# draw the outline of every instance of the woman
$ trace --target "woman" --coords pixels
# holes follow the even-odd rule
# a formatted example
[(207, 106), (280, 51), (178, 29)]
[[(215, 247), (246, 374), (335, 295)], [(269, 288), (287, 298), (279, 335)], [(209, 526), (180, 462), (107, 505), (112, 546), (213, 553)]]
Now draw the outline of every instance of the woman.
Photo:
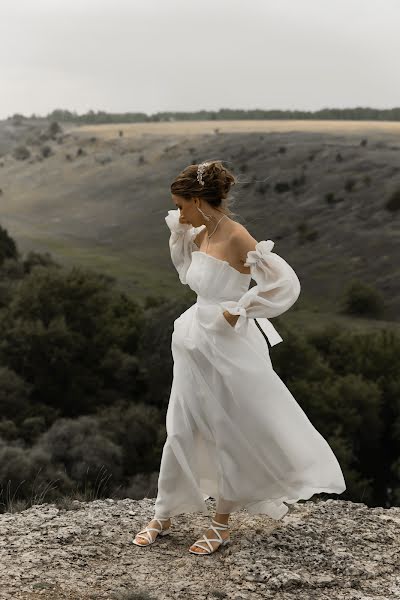
[[(278, 521), (289, 511), (287, 505), (321, 492), (341, 494), (346, 487), (340, 466), (328, 443), (313, 426), (288, 389), (273, 369), (265, 339), (255, 322), (255, 318), (272, 345), (283, 341), (268, 319), (286, 312), (296, 301), (300, 293), (300, 283), (292, 267), (272, 250), (274, 242), (267, 240), (257, 242), (243, 226), (231, 219), (225, 201), (235, 178), (218, 160), (189, 166), (171, 184), (172, 199), (177, 209), (169, 210), (165, 220), (171, 232), (169, 242), (171, 258), (181, 281), (197, 293), (197, 301), (175, 320), (171, 346), (174, 363), (172, 385), (166, 419), (167, 437), (162, 454), (154, 519), (135, 536), (134, 544), (143, 546), (153, 543), (158, 535), (169, 534), (172, 516), (185, 512), (209, 512), (204, 500), (211, 497), (216, 499), (216, 513), (211, 526), (188, 550), (196, 554), (210, 554), (229, 541), (228, 519), (231, 513), (245, 507), (252, 514), (263, 513)], [(251, 278), (257, 283), (249, 289)]]

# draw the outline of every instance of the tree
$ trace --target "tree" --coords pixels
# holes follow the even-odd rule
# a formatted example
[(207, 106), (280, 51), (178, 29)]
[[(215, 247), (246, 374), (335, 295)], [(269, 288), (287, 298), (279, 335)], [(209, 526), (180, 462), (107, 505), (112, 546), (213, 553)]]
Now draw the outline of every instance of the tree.
[(345, 290), (342, 305), (342, 310), (344, 313), (362, 316), (379, 317), (384, 313), (384, 299), (382, 294), (372, 286), (365, 283), (359, 280), (353, 280)]
[[(135, 361), (140, 334), (143, 327), (142, 308), (124, 294), (113, 289), (113, 284), (107, 276), (75, 267), (69, 270), (36, 266), (19, 284), (11, 301), (0, 314), (0, 362), (19, 374), (26, 382), (32, 385), (31, 401), (58, 408), (64, 416), (75, 416), (85, 412), (91, 412), (115, 399), (115, 394), (125, 395), (133, 399), (141, 395), (146, 387), (146, 373)], [(110, 364), (115, 370), (114, 376), (110, 377)], [(111, 353), (112, 348), (118, 349)]]
[(16, 244), (13, 238), (9, 235), (7, 230), (0, 225), (0, 265), (2, 265), (5, 259), (8, 258), (16, 259), (18, 256), (18, 252)]

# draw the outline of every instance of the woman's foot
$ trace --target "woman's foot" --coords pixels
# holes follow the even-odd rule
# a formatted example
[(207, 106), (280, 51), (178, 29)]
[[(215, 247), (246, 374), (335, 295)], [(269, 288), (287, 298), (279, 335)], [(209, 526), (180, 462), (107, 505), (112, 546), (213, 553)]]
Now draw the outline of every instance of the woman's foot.
[[(134, 541), (140, 545), (149, 545), (149, 536), (151, 536), (151, 544), (158, 535), (157, 531), (152, 530), (145, 534), (137, 534)], [(166, 520), (164, 519), (159, 519), (161, 522), (162, 530), (168, 529), (171, 525), (171, 520), (170, 518)], [(160, 527), (158, 520), (154, 519), (148, 523), (146, 527), (159, 529)]]
[[(208, 543), (204, 541), (202, 540), (202, 546), (198, 546), (194, 543), (190, 548), (190, 550), (207, 554), (211, 553), (209, 547), (207, 551), (204, 547), (208, 547)], [(226, 529), (218, 529), (219, 534), (223, 540), (227, 539), (229, 536), (229, 527), (226, 523)], [(205, 535), (208, 539), (214, 539), (218, 537), (213, 529), (209, 528), (204, 533), (202, 537)], [(218, 541), (211, 541), (210, 543), (214, 551), (220, 546), (222, 542)]]

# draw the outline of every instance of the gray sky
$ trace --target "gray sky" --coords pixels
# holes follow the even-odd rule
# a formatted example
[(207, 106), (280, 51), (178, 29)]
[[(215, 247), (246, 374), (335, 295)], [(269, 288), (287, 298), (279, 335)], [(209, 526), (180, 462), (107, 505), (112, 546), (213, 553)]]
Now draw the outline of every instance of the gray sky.
[(313, 110), (328, 107), (370, 106), (380, 108), (400, 107), (400, 82), (398, 60), (400, 56), (400, 0), (53, 0), (1, 0), (0, 27), (0, 119), (16, 113), (44, 115), (56, 108), (75, 110), (80, 114), (88, 110), (157, 112), (228, 108), (294, 109)]

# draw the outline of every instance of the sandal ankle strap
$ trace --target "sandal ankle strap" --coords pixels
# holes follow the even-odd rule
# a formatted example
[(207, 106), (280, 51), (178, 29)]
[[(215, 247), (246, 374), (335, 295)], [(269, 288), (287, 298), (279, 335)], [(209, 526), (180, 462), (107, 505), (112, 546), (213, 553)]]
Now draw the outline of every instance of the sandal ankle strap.
[(212, 518), (213, 519), (211, 519), (214, 524), (218, 526), (220, 526), (221, 529), (225, 529), (229, 528), (229, 525), (227, 524), (220, 523), (216, 521), (216, 520)]

